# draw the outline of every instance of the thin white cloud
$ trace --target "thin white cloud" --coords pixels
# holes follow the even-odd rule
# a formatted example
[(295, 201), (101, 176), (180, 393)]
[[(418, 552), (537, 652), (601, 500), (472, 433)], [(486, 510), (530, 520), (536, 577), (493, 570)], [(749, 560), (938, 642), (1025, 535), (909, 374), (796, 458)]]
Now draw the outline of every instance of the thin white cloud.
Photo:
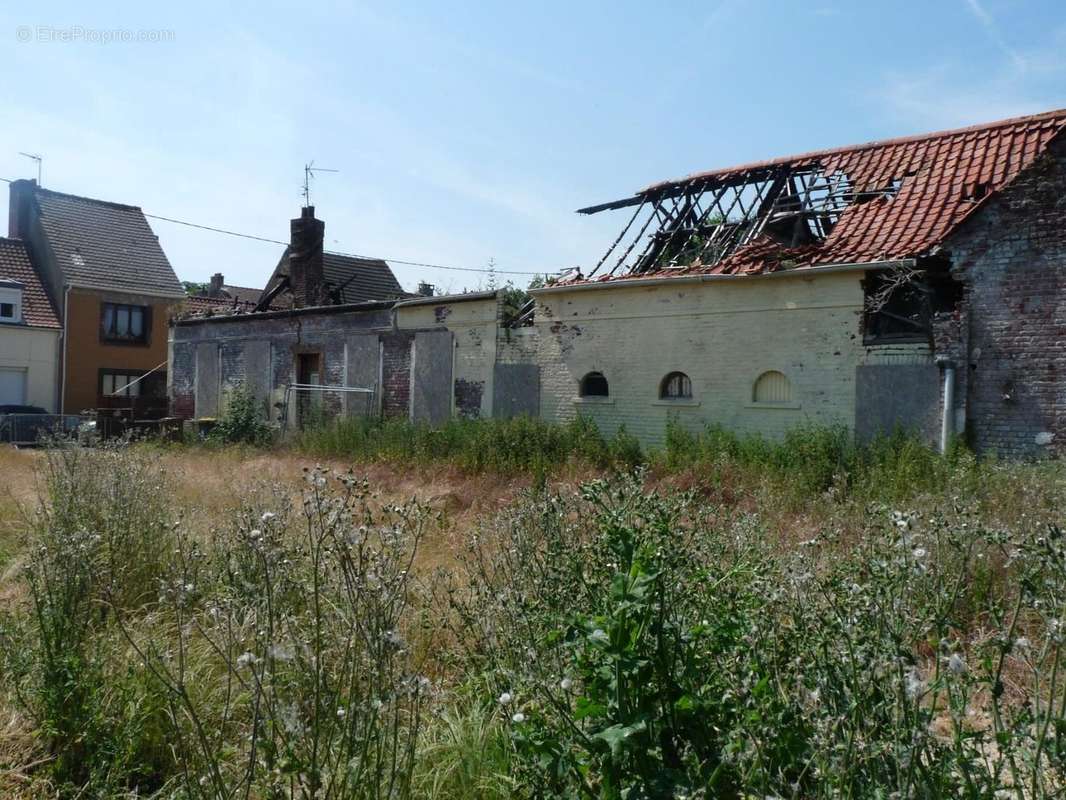
[(965, 0), (966, 7), (985, 29), (990, 39), (1012, 62), (1017, 69), (1024, 71), (1027, 67), (1027, 62), (1023, 55), (1009, 44), (1003, 35), (998, 23), (982, 4), (980, 0)]

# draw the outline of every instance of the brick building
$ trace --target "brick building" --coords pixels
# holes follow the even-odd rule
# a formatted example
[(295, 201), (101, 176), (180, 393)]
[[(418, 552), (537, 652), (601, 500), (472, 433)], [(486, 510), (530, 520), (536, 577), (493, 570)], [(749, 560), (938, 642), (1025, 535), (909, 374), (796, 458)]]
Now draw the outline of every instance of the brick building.
[(404, 294), (384, 261), (340, 256), (323, 252), (324, 223), (309, 206), (292, 222), (290, 243), (254, 311), (238, 306), (210, 308), (172, 322), (170, 340), (170, 413), (185, 418), (215, 418), (223, 411), (227, 397), (239, 383), (260, 403), (265, 418), (286, 424), (299, 424), (306, 415), (381, 414), (438, 423), (455, 414), (491, 415), (490, 398), (499, 310), (497, 292), (483, 292), (450, 297), (427, 297)]
[(590, 415), (608, 434), (622, 424), (646, 442), (661, 442), (668, 417), (695, 429), (713, 422), (735, 430), (773, 435), (805, 423), (845, 425), (863, 439), (898, 426), (919, 430), (932, 442), (964, 433), (979, 451), (1019, 457), (1062, 452), (1066, 442), (1066, 109), (957, 130), (822, 151), (707, 172), (648, 187), (630, 198), (584, 209), (583, 213), (628, 209), (626, 229), (589, 276), (577, 274), (533, 293), (537, 302), (532, 326), (513, 331), (500, 358), (538, 367), (540, 415), (553, 420)]
[[(631, 197), (581, 210), (584, 214), (627, 209), (625, 228), (589, 275), (572, 274), (532, 292), (534, 300), (515, 322), (502, 323), (502, 299), (493, 292), (447, 298), (358, 295), (354, 304), (323, 288), (320, 225), (309, 208), (293, 225), (293, 242), (271, 281), (287, 281), (293, 308), (238, 317), (177, 322), (172, 330), (172, 409), (184, 416), (214, 416), (227, 388), (239, 380), (251, 385), (273, 418), (297, 419), (300, 411), (279, 401), (287, 384), (307, 382), (372, 388), (372, 412), (435, 422), (452, 415), (501, 416), (528, 414), (559, 422), (584, 414), (610, 435), (622, 425), (646, 444), (662, 443), (668, 420), (696, 430), (710, 424), (773, 437), (802, 424), (846, 425), (861, 441), (902, 426), (942, 445), (962, 434), (979, 450), (1016, 458), (1062, 453), (1066, 445), (1066, 120), (1066, 109), (961, 129), (809, 153), (707, 172), (649, 186)], [(353, 399), (322, 400), (335, 412)]]

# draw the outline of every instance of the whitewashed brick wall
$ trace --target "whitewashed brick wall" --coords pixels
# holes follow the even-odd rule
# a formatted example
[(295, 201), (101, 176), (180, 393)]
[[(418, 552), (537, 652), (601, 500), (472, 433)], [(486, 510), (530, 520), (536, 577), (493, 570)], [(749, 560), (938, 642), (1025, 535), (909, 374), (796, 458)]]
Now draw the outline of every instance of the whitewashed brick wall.
[[(539, 294), (536, 359), (541, 368), (541, 413), (546, 419), (560, 421), (582, 414), (593, 418), (608, 436), (622, 425), (646, 444), (660, 444), (670, 415), (694, 431), (714, 422), (736, 431), (779, 436), (790, 428), (807, 423), (853, 425), (855, 413), (855, 368), (869, 357), (885, 358), (886, 353), (870, 353), (863, 347), (860, 326), (863, 299), (861, 271), (805, 276), (801, 275), (698, 283), (669, 283), (648, 287), (609, 286), (592, 290)], [(752, 389), (756, 378), (766, 370), (778, 370), (790, 378), (793, 402), (777, 408), (753, 404)], [(690, 375), (694, 398), (689, 402), (659, 400), (661, 378), (675, 369)], [(578, 382), (586, 372), (601, 371), (610, 383), (609, 399), (578, 399)], [(924, 358), (921, 348), (912, 348), (900, 358)]]

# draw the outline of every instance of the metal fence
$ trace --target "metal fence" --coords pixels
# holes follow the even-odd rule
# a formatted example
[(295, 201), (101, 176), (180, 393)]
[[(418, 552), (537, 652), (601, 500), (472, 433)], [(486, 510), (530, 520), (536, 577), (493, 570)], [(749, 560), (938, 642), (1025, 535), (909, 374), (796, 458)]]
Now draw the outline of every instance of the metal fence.
[(37, 445), (42, 439), (75, 435), (83, 418), (77, 415), (49, 414), (0, 414), (0, 443), (19, 445)]

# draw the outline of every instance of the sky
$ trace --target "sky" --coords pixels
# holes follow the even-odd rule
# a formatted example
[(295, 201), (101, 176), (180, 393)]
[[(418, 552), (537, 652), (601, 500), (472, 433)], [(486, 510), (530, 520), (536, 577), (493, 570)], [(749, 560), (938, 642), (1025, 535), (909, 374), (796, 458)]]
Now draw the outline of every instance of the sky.
[[(525, 285), (532, 274), (594, 264), (624, 224), (625, 211), (581, 217), (574, 209), (629, 195), (650, 183), (714, 167), (1066, 107), (1066, 4), (1061, 0), (807, 0), (744, 0), (497, 3), (435, 2), (313, 3), (97, 3), (37, 1), (0, 8), (0, 43), (7, 68), (1, 84), (0, 178), (36, 177), (36, 165), (19, 152), (41, 153), (45, 188), (141, 206), (144, 212), (287, 242), (289, 220), (300, 212), (305, 163), (339, 171), (315, 176), (311, 200), (326, 225), (326, 249), (388, 258), (401, 284), (411, 291), (424, 279), (447, 293), (488, 287), (490, 274), (403, 265), (398, 260), (483, 270), (493, 262), (497, 281)], [(263, 286), (283, 246), (237, 238), (152, 219), (151, 223), (180, 279), (199, 282), (220, 271), (230, 285)]]

